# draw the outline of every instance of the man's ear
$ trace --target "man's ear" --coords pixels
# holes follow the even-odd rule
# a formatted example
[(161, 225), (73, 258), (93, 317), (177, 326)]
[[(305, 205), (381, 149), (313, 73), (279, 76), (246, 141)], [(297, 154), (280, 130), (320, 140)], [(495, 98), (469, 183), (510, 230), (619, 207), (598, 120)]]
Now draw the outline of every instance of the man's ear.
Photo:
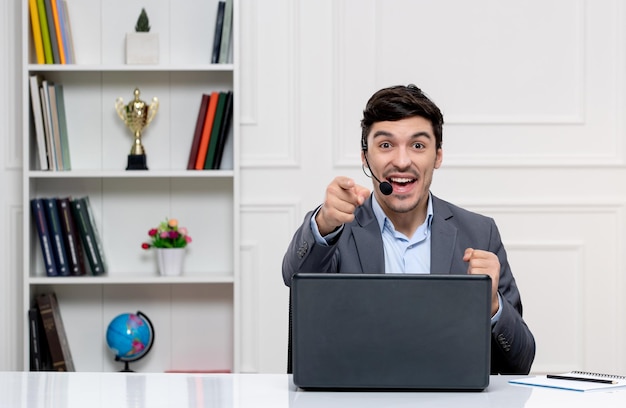
[(443, 158), (443, 152), (442, 148), (438, 148), (436, 154), (434, 168), (437, 169), (441, 166)]
[(365, 151), (363, 150), (361, 150), (361, 156), (362, 166), (367, 166), (367, 164), (365, 158)]

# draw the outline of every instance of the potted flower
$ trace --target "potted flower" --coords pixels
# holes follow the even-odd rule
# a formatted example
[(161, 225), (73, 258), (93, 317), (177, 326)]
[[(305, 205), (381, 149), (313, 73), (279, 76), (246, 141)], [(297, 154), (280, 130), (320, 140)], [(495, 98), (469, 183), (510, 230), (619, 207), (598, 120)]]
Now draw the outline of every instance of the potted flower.
[(149, 32), (151, 27), (147, 13), (143, 7), (135, 26), (135, 32), (126, 33), (126, 64), (158, 64), (159, 60), (159, 42), (158, 34)]
[(142, 248), (146, 250), (151, 248), (155, 248), (157, 252), (157, 259), (160, 274), (166, 276), (174, 276), (182, 274), (182, 269), (186, 247), (192, 240), (185, 227), (179, 227), (177, 219), (166, 219), (155, 228), (149, 229), (148, 234), (150, 238), (149, 242), (142, 242)]

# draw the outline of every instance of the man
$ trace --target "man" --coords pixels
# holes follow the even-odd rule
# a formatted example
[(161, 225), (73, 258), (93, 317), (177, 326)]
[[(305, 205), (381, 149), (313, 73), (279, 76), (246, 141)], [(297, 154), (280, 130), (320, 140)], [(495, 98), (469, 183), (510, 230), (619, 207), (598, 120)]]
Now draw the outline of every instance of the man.
[(443, 117), (438, 107), (415, 85), (392, 87), (380, 90), (371, 97), (363, 113), (361, 144), (362, 167), (372, 175), (373, 193), (346, 177), (337, 177), (327, 186), (324, 204), (306, 215), (303, 225), (296, 232), (283, 259), (283, 280), (290, 287), (292, 277), (296, 272), (365, 273), (487, 274), (492, 278), (492, 297), (491, 301), (492, 331), (491, 372), (505, 374), (528, 374), (535, 355), (534, 337), (523, 320), (521, 300), (496, 223), (490, 218), (464, 210), (432, 195), (429, 191), (434, 171), (442, 164), (442, 133)]

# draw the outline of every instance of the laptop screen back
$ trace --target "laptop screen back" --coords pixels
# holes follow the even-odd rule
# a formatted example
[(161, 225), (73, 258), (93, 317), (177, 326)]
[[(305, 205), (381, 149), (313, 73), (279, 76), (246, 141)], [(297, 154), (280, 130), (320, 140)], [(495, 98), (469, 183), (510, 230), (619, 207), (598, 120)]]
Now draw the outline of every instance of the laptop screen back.
[(490, 313), (491, 279), (483, 275), (317, 274), (295, 274), (292, 285), (293, 375), (294, 384), (304, 389), (417, 389), (482, 390), (489, 384), (490, 364)]

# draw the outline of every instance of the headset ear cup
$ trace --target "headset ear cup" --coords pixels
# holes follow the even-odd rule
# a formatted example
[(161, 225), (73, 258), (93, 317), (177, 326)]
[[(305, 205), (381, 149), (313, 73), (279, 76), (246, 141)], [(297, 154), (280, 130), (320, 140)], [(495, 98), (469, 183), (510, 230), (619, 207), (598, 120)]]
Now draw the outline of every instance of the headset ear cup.
[(368, 149), (367, 143), (366, 139), (362, 137), (361, 142), (361, 150), (363, 151), (367, 151)]

